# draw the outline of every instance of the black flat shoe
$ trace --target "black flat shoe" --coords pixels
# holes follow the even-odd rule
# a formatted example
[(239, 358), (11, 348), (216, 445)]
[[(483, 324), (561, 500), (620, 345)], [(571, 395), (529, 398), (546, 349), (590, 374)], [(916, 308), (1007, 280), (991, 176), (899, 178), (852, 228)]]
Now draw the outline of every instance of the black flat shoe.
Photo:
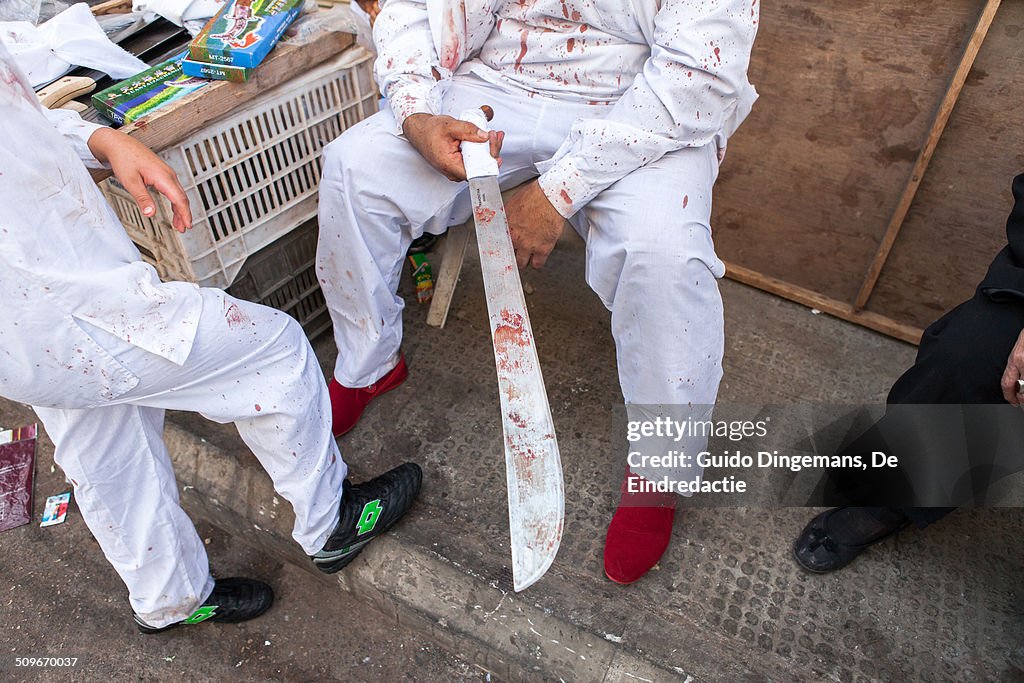
[(909, 522), (905, 516), (885, 508), (840, 507), (823, 512), (810, 521), (793, 545), (793, 557), (804, 570), (814, 573), (826, 573), (840, 569), (848, 565), (866, 549), (903, 529)]
[(261, 615), (271, 607), (274, 597), (272, 588), (267, 584), (259, 580), (236, 577), (221, 579), (216, 579), (214, 588), (207, 600), (188, 619), (162, 627), (153, 627), (145, 623), (138, 615), (134, 615), (135, 622), (141, 632), (145, 634), (159, 633), (181, 625), (197, 624), (206, 621), (222, 623), (235, 623), (252, 619)]

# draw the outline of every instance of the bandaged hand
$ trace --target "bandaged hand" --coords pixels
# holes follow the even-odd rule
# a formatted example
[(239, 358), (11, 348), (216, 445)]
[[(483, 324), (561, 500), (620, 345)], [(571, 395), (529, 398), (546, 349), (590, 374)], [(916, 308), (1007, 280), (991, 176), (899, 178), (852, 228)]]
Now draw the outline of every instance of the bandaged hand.
[(148, 188), (152, 187), (170, 200), (173, 212), (172, 226), (180, 233), (192, 227), (192, 216), (188, 199), (174, 171), (145, 145), (127, 135), (108, 128), (101, 128), (91, 135), (87, 144), (99, 162), (107, 163), (118, 180), (132, 196), (145, 217), (153, 217), (156, 212), (155, 202)]
[(460, 149), (461, 142), (489, 142), (491, 154), (501, 163), (499, 155), (504, 136), (502, 131), (483, 131), (471, 123), (448, 116), (419, 113), (408, 116), (403, 125), (403, 132), (406, 138), (428, 163), (450, 180), (456, 182), (466, 180), (466, 172)]

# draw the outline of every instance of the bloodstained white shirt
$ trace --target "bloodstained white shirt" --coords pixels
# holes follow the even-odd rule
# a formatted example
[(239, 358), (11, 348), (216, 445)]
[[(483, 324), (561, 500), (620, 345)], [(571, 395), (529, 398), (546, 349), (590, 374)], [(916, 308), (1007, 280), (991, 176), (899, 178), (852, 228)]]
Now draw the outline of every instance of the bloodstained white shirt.
[(541, 175), (540, 184), (549, 200), (565, 218), (573, 215), (601, 191), (638, 168), (674, 150), (725, 140), (746, 116), (757, 96), (745, 76), (759, 20), (759, 0), (414, 0), (385, 0), (373, 32), (379, 55), (376, 67), (377, 79), (401, 125), (411, 113), (437, 113), (444, 86), (454, 73), (470, 71), (530, 94), (597, 105), (593, 118), (580, 118)]
[[(74, 112), (44, 110), (27, 81), (4, 46), (0, 42), (0, 298), (5, 312), (0, 327), (0, 394), (42, 406), (60, 406), (67, 396), (93, 395), (97, 404), (112, 399), (139, 382), (93, 340), (94, 327), (180, 365), (190, 353), (203, 303), (197, 286), (189, 283), (161, 283), (154, 269), (140, 260), (140, 255), (85, 167), (102, 167), (88, 148), (88, 139), (100, 126), (85, 122)], [(36, 372), (44, 366), (55, 372)]]
[(599, 11), (595, 4), (562, 0), (537, 0), (533, 3), (505, 1), (498, 5), (495, 26), (472, 70), (481, 75), (488, 75), (532, 92), (539, 93), (558, 99), (578, 102), (611, 103), (621, 97), (632, 81), (630, 74), (638, 74), (651, 52), (635, 19), (626, 15), (620, 23), (613, 23)]

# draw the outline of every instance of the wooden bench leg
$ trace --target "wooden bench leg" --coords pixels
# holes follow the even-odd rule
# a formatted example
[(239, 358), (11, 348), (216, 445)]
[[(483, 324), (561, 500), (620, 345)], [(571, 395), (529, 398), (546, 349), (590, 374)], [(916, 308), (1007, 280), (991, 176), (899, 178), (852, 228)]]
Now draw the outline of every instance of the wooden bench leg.
[(445, 324), (464, 260), (469, 240), (472, 220), (464, 224), (452, 227), (447, 231), (441, 251), (441, 261), (433, 296), (427, 318), (427, 325), (443, 328)]

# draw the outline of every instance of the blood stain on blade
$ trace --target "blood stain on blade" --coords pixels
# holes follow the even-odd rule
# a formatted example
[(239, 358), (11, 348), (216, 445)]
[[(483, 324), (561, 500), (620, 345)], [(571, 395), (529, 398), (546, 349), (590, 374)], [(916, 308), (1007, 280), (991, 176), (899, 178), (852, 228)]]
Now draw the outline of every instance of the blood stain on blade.
[(522, 393), (509, 381), (503, 388), (504, 394), (507, 400), (510, 402), (514, 401), (521, 397), (522, 397)]
[(474, 212), (476, 222), (485, 224), (490, 222), (495, 217), (496, 213), (494, 210), (483, 206), (478, 206)]
[(509, 420), (518, 427), (524, 429), (527, 427), (527, 423), (525, 419), (516, 411), (511, 411), (508, 415)]
[(510, 373), (523, 371), (524, 367), (524, 362), (520, 359), (512, 359), (506, 354), (502, 354), (501, 359), (496, 359), (497, 369), (499, 373), (503, 378), (508, 379), (508, 374)]
[(520, 329), (522, 329), (524, 323), (524, 319), (522, 315), (518, 313), (510, 311), (507, 309), (502, 309), (500, 314), (503, 321)]
[(506, 446), (512, 458), (520, 485), (532, 483), (534, 472), (533, 462), (537, 459), (537, 455), (529, 445), (525, 444), (522, 436), (506, 438)]
[(524, 319), (522, 315), (503, 309), (500, 314), (503, 321), (494, 328), (493, 335), (496, 351), (500, 353), (507, 353), (515, 346), (523, 348), (530, 346), (531, 341), (529, 333), (524, 328)]

